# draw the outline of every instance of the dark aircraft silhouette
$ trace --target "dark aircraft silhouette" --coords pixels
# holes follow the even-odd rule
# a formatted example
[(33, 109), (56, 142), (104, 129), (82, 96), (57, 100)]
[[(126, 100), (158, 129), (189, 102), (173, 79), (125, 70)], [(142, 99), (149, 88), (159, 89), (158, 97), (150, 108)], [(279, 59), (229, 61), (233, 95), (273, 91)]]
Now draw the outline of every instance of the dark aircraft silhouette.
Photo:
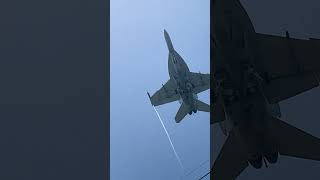
[(218, 157), (213, 164), (211, 178), (215, 180), (235, 180), (243, 170), (250, 165), (256, 168), (261, 168), (263, 164), (267, 165), (276, 163), (279, 155), (315, 160), (320, 160), (320, 139), (309, 134), (280, 120), (281, 114), (278, 103), (284, 100), (311, 89), (319, 85), (320, 73), (320, 40), (314, 39), (306, 40), (291, 38), (287, 31), (285, 37), (281, 37), (256, 33), (252, 23), (239, 0), (211, 0), (212, 17), (211, 40), (212, 55), (211, 60), (211, 124), (218, 123), (227, 138)]

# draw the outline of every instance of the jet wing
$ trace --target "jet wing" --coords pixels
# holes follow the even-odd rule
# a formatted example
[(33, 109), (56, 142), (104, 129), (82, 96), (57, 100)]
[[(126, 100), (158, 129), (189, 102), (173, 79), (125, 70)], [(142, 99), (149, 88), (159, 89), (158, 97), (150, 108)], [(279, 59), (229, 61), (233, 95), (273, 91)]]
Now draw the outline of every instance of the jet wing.
[(174, 81), (175, 80), (169, 79), (164, 86), (155, 93), (155, 94), (150, 97), (151, 102), (153, 106), (156, 106), (172, 102), (178, 100), (179, 100), (180, 96), (179, 95), (176, 91), (177, 87)]
[(190, 78), (192, 85), (193, 83), (194, 89), (193, 87), (193, 92), (197, 94), (210, 88), (210, 74), (206, 74), (196, 73), (191, 72), (190, 74)]
[(211, 179), (218, 180), (233, 180), (237, 178), (242, 171), (248, 167), (248, 163), (246, 154), (242, 148), (241, 144), (237, 140), (235, 136), (231, 133), (230, 133), (223, 147), (212, 168)]
[(306, 40), (290, 38), (288, 32), (286, 37), (261, 34), (257, 33), (256, 36), (258, 61), (256, 62), (260, 73), (267, 83), (265, 90), (268, 100), (272, 103), (276, 103), (296, 95), (313, 88), (319, 85), (320, 71), (320, 40), (314, 39)]

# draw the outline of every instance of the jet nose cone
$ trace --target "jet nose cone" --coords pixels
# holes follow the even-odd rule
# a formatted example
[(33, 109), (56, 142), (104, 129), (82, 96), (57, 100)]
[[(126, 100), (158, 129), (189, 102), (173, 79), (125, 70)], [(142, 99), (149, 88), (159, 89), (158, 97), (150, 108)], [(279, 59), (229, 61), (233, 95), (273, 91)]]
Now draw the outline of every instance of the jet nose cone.
[(168, 36), (168, 32), (164, 29), (164, 36)]
[(174, 50), (173, 47), (170, 37), (166, 30), (164, 28), (164, 35), (169, 51), (172, 52)]

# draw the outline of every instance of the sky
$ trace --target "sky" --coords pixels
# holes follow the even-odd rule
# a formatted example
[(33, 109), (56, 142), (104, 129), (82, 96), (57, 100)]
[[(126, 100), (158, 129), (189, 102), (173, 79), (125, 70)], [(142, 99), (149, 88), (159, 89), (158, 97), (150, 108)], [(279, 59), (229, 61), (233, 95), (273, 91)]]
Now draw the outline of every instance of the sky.
[[(210, 19), (210, 11), (209, 0), (198, 1), (194, 0), (139, 0), (135, 1), (127, 0), (111, 0), (110, 25), (110, 109), (110, 132), (111, 139), (110, 156), (111, 180), (132, 179), (146, 180), (151, 179), (159, 180), (168, 179), (180, 179), (183, 175), (190, 174), (184, 180), (199, 178), (209, 170), (209, 162), (197, 169), (199, 166), (209, 160), (209, 113), (201, 112), (191, 116), (187, 115), (185, 119), (179, 124), (175, 123), (174, 117), (180, 105), (177, 101), (156, 108), (162, 118), (183, 165), (183, 170), (176, 158), (163, 128), (147, 96), (147, 91), (153, 94), (169, 79), (168, 70), (168, 52), (163, 33), (165, 28), (169, 34), (174, 47), (183, 58), (189, 67), (190, 71), (208, 73), (210, 72), (210, 51), (209, 47)], [(199, 94), (199, 100), (209, 103), (209, 91)], [(194, 173), (188, 174), (195, 169)]]
[[(281, 36), (285, 36), (285, 31), (288, 30), (291, 37), (307, 39), (308, 38), (320, 38), (320, 26), (319, 21), (320, 13), (319, 9), (320, 5), (320, 1), (314, 0), (301, 1), (295, 0), (271, 0), (267, 1), (241, 0), (242, 3), (251, 19), (255, 28), (256, 32)], [(317, 137), (320, 137), (319, 109), (320, 91), (319, 86), (313, 89), (299, 95), (286, 100), (280, 103), (281, 110), (283, 115), (282, 120), (303, 130)], [(296, 180), (307, 179), (319, 179), (320, 177), (319, 171), (320, 167), (320, 163), (315, 161), (282, 156), (280, 156), (278, 163), (267, 168), (262, 168), (261, 170), (257, 170), (249, 166), (236, 180), (246, 180), (257, 179), (261, 180), (278, 179), (292, 179)], [(225, 138), (222, 134), (218, 126), (214, 126), (211, 130), (213, 132), (213, 136), (216, 140), (214, 146), (216, 150), (212, 157), (216, 157), (223, 144)]]

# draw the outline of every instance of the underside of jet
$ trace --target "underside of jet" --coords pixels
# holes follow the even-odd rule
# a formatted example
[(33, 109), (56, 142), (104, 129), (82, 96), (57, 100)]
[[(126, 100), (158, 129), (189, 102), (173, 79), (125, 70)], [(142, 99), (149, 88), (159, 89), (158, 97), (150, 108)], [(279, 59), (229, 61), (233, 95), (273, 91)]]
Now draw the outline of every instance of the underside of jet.
[[(234, 180), (250, 165), (256, 168), (260, 168), (264, 165), (276, 163), (279, 155), (306, 159), (320, 161), (320, 139), (312, 135), (281, 120), (279, 113), (270, 113), (270, 116), (265, 116), (264, 131), (261, 136), (261, 142), (257, 143), (261, 151), (255, 158), (248, 152), (250, 148), (241, 139), (233, 126), (228, 126), (223, 98), (215, 80), (215, 74), (217, 59), (216, 59), (219, 47), (223, 43), (221, 38), (217, 37), (218, 30), (230, 28), (225, 33), (230, 33), (229, 38), (235, 38), (234, 34), (237, 29), (228, 24), (217, 24), (217, 17), (222, 16), (221, 14), (214, 14), (214, 11), (230, 14), (227, 9), (223, 12), (216, 8), (214, 4), (223, 0), (213, 0), (211, 3), (211, 59), (211, 114), (210, 125), (219, 124), (227, 138), (217, 158), (212, 165), (210, 177), (214, 180)], [(268, 103), (272, 106), (277, 107), (280, 102), (319, 86), (320, 81), (320, 40), (316, 39), (300, 39), (292, 38), (287, 31), (284, 36), (276, 36), (258, 33), (254, 32), (254, 34), (244, 34), (240, 42), (240, 50), (247, 48), (247, 36), (255, 43), (253, 54), (255, 63), (256, 76), (260, 78), (263, 83), (260, 90), (263, 92)], [(236, 0), (225, 0), (226, 4), (231, 4), (241, 9), (240, 1)], [(250, 22), (246, 18), (244, 22)], [(247, 130), (251, 130), (249, 126)], [(245, 12), (240, 13), (245, 14)]]
[(210, 112), (210, 106), (202, 101), (198, 100), (197, 94), (202, 92), (210, 88), (210, 74), (206, 74), (190, 72), (188, 66), (180, 55), (175, 51), (169, 35), (165, 29), (164, 31), (164, 35), (167, 45), (169, 51), (168, 64), (168, 70), (170, 79), (156, 92), (152, 96), (148, 93), (152, 106), (157, 106), (173, 102), (174, 101), (179, 101), (181, 105), (175, 117), (176, 123), (180, 123), (183, 118), (188, 114), (196, 113), (197, 111)]

